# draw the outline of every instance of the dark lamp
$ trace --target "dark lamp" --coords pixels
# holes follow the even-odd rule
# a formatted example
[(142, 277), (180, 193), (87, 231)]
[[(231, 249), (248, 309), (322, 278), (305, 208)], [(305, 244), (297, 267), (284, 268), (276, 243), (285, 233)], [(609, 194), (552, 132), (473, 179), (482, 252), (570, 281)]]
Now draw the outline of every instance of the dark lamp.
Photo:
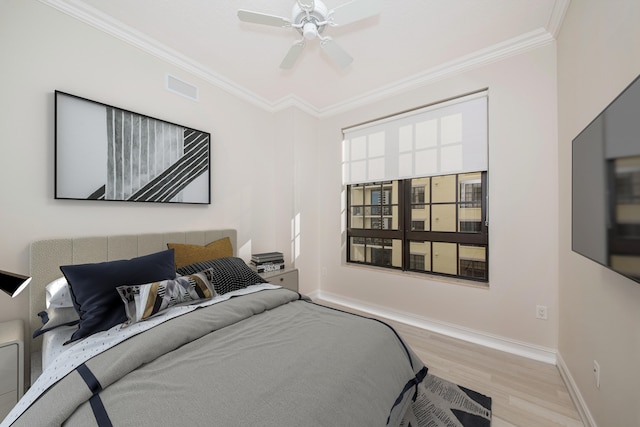
[(20, 292), (24, 290), (31, 280), (31, 277), (8, 272), (0, 270), (0, 289), (5, 292), (13, 298), (17, 296)]

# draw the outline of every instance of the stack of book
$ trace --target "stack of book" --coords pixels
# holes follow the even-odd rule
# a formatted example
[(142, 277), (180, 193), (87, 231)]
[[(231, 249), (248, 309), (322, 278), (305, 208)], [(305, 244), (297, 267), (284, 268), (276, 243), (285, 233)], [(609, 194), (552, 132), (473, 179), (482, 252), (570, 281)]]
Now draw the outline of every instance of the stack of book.
[(251, 266), (259, 273), (281, 270), (285, 268), (284, 264), (284, 260), (283, 253), (279, 252), (269, 252), (267, 253), (252, 254), (251, 262)]

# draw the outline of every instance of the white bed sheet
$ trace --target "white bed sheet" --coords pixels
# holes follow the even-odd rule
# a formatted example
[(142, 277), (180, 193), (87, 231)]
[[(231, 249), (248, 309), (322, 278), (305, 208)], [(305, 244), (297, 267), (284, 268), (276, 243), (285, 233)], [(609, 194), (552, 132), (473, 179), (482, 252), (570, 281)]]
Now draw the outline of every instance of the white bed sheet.
[(77, 326), (65, 326), (63, 327), (57, 328), (47, 332), (43, 335), (42, 350), (41, 361), (42, 359), (42, 370), (46, 369), (52, 361), (56, 359), (59, 355), (73, 344), (63, 346), (64, 343), (68, 341), (75, 330), (77, 330)]

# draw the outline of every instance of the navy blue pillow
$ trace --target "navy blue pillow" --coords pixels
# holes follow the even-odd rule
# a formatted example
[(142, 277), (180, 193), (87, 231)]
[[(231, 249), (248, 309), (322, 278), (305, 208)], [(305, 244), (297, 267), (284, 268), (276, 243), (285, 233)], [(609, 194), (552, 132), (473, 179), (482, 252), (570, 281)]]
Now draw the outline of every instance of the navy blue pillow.
[(122, 300), (116, 288), (122, 285), (136, 285), (176, 278), (174, 249), (164, 251), (127, 260), (112, 261), (92, 264), (84, 264), (61, 266), (61, 270), (68, 282), (71, 290), (73, 304), (80, 317), (79, 329), (74, 332), (69, 342), (78, 340), (100, 331), (104, 331), (127, 320)]

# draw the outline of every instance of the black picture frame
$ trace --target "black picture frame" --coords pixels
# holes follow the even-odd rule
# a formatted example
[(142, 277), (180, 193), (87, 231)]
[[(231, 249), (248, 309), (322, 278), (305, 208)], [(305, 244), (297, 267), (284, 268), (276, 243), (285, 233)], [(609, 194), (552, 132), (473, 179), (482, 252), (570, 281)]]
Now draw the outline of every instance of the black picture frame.
[(211, 204), (211, 137), (210, 133), (198, 130), (56, 90), (55, 99), (55, 199), (201, 204)]

